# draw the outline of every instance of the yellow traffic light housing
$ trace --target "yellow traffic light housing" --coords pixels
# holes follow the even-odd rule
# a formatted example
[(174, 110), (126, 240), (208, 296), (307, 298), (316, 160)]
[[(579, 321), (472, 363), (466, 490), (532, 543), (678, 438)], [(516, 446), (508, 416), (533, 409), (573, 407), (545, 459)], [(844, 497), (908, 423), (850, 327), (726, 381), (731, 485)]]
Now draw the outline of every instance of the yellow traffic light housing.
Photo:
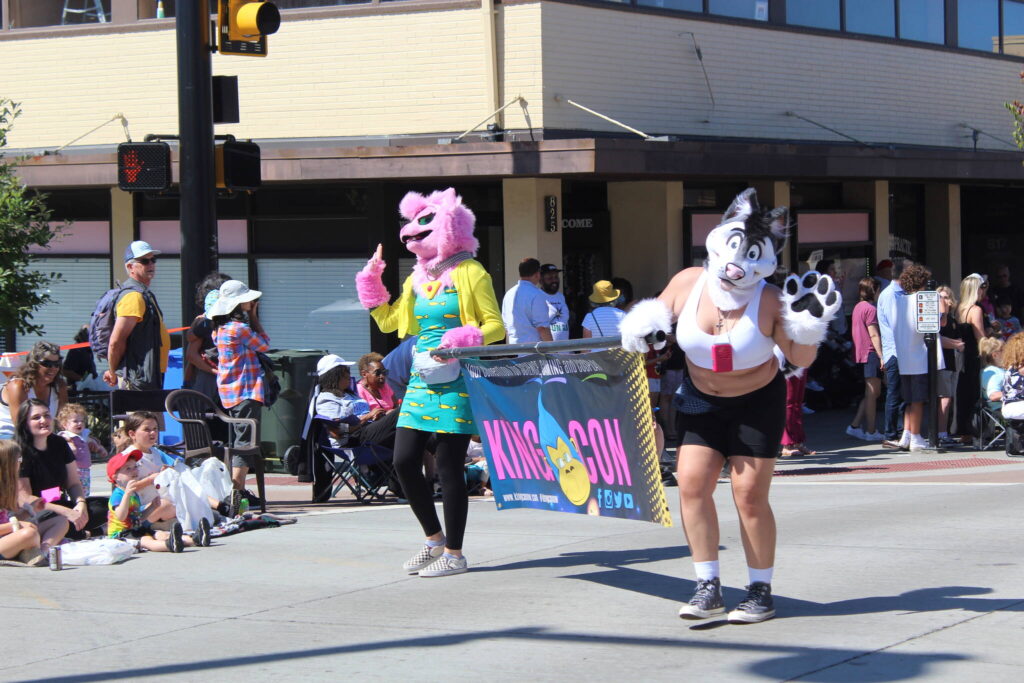
[(268, 51), (267, 36), (276, 32), (280, 26), (280, 12), (274, 3), (249, 0), (220, 0), (218, 11), (218, 49), (223, 54), (233, 54), (253, 56), (266, 56)]

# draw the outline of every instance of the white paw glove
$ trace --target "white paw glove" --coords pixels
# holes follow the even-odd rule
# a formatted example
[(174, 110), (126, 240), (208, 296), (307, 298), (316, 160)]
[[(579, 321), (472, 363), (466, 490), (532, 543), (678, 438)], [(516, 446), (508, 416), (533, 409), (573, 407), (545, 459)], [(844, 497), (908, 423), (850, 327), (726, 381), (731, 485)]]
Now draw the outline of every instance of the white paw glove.
[(653, 335), (660, 331), (666, 334), (671, 333), (671, 323), (672, 313), (664, 303), (657, 299), (645, 299), (635, 303), (620, 323), (620, 332), (622, 339), (622, 346), (625, 350), (634, 352), (647, 353), (652, 346), (657, 350), (664, 348), (666, 343), (664, 339), (652, 344), (647, 341), (648, 335)]
[(842, 307), (842, 298), (830, 276), (811, 271), (801, 276), (793, 274), (788, 277), (784, 284), (781, 297), (783, 308), (782, 313), (785, 331), (788, 337), (799, 344), (810, 345), (817, 345), (824, 339), (829, 324)]

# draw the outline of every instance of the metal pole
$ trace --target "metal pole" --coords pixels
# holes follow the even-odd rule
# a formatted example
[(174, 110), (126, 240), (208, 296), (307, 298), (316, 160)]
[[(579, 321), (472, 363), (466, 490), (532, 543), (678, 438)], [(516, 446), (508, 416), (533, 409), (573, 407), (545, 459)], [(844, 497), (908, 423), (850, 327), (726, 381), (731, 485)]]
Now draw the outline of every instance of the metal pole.
[(180, 219), (181, 233), (181, 286), (182, 322), (187, 323), (201, 311), (195, 301), (194, 290), (199, 281), (217, 266), (216, 195), (214, 160), (214, 142), (210, 40), (210, 19), (209, 0), (176, 3), (177, 64), (178, 68)]
[[(928, 355), (928, 366), (929, 416), (929, 448), (938, 450), (938, 432), (939, 400), (937, 396), (937, 335), (929, 332), (925, 337), (926, 351)], [(930, 279), (926, 284), (926, 289), (933, 292), (936, 287), (936, 281)]]
[(443, 359), (478, 357), (486, 357), (516, 355), (528, 353), (548, 353), (581, 351), (614, 348), (621, 345), (621, 337), (617, 336), (529, 343), (493, 345), (472, 347), (449, 348), (436, 351), (433, 355)]

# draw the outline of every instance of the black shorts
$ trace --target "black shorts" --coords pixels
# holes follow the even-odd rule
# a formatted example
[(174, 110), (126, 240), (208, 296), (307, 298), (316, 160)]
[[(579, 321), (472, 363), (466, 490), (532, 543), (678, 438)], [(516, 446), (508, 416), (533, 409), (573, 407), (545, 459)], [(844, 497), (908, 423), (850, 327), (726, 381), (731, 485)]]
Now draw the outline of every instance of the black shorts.
[(903, 401), (907, 403), (913, 403), (926, 402), (928, 399), (928, 374), (916, 374), (912, 375), (900, 374), (900, 390)]
[(865, 379), (881, 377), (881, 365), (878, 355), (873, 350), (868, 353), (867, 361), (861, 365), (863, 365), (863, 376)]
[(732, 455), (762, 458), (774, 458), (778, 456), (785, 423), (786, 395), (786, 383), (780, 372), (773, 380), (763, 387), (748, 394), (735, 397), (719, 397), (707, 395), (695, 389), (687, 376), (680, 390), (696, 392), (698, 398), (711, 405), (711, 411), (698, 414), (677, 413), (677, 428), (681, 436), (680, 447), (690, 445), (708, 447), (727, 457)]

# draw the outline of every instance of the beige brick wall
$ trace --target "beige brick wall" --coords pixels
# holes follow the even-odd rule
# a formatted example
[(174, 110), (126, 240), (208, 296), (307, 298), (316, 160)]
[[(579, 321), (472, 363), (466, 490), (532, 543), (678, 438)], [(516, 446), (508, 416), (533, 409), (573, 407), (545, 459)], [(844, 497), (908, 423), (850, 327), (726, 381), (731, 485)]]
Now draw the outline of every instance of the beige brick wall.
[[(289, 21), (286, 13), (281, 31), (270, 38), (270, 54), (266, 59), (213, 55), (213, 73), (239, 76), (241, 124), (217, 126), (217, 133), (232, 133), (240, 137), (272, 138), (391, 135), (428, 132), (461, 132), (485, 117), (493, 109), (486, 97), (487, 62), (482, 29), (482, 10), (470, 9)], [(174, 30), (163, 31), (0, 41), (0, 65), (17, 64), (17, 69), (5, 68), (0, 94), (22, 103), (24, 112), (8, 142), (15, 148), (56, 147), (71, 140), (119, 112), (124, 112), (136, 139), (147, 133), (174, 133), (178, 129)], [(539, 6), (521, 6), (508, 9), (514, 18), (503, 22), (508, 35), (499, 35), (499, 53), (505, 61), (505, 101), (521, 94), (539, 108), (530, 111), (536, 125), (540, 125)], [(112, 124), (87, 137), (79, 144), (103, 144), (124, 140), (119, 125)], [(506, 120), (508, 125), (525, 125), (520, 108), (513, 107)]]
[[(973, 144), (961, 122), (1010, 141), (1010, 122), (1001, 102), (1019, 97), (1019, 65), (1012, 62), (928, 49), (547, 2), (499, 7), (497, 34), (502, 103), (522, 94), (534, 127), (613, 130), (614, 126), (554, 99), (557, 93), (648, 132), (733, 137), (842, 141), (837, 135), (785, 114), (789, 110), (867, 142), (969, 147)], [(489, 67), (484, 43), (482, 9), (466, 9), (290, 20), (288, 14), (265, 59), (214, 55), (214, 73), (239, 75), (242, 124), (217, 126), (217, 132), (256, 138), (364, 136), (462, 132), (492, 112), (485, 85)], [(177, 113), (174, 31), (159, 31), (0, 41), (0, 95), (21, 102), (25, 111), (9, 141), (13, 148), (42, 148), (62, 145), (121, 111), (127, 116), (133, 135), (177, 132)], [(79, 144), (113, 143), (123, 139), (119, 126), (111, 123)], [(701, 46), (716, 104), (713, 108), (690, 33)], [(505, 127), (527, 126), (521, 107), (506, 110)], [(979, 147), (1006, 150), (1010, 145), (982, 135)]]
[[(565, 104), (556, 104), (551, 97), (558, 93), (649, 133), (840, 141), (844, 138), (784, 114), (790, 110), (864, 141), (957, 147), (971, 147), (967, 131), (957, 125), (963, 122), (1010, 141), (1010, 121), (1001, 103), (1019, 97), (1019, 64), (1003, 60), (914, 47), (552, 3), (544, 3), (544, 53), (545, 123), (548, 127), (611, 130), (615, 127)], [(700, 45), (717, 106), (713, 108), (689, 31)], [(1010, 145), (982, 136), (978, 147), (1013, 149)]]

